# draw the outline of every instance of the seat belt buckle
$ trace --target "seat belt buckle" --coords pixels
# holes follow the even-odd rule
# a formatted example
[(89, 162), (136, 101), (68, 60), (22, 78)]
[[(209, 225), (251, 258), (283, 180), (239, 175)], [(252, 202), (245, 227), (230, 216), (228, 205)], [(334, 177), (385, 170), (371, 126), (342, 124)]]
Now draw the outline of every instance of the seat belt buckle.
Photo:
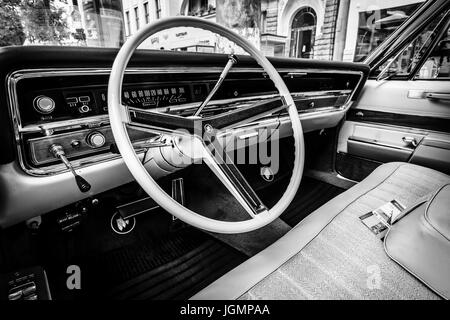
[(380, 239), (383, 239), (393, 222), (398, 217), (402, 215), (405, 210), (405, 206), (398, 201), (394, 199), (384, 204), (378, 208), (374, 210), (359, 217), (362, 223), (373, 233)]

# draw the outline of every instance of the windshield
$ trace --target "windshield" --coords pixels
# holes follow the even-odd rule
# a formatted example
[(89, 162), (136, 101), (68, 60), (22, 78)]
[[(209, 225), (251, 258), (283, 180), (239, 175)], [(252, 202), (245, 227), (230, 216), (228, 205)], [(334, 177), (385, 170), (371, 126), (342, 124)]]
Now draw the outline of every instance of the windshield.
[[(424, 0), (224, 0), (0, 0), (0, 46), (19, 45), (42, 45), (108, 47), (119, 47), (130, 37), (147, 24), (161, 18), (182, 15), (194, 16), (214, 21), (236, 31), (250, 41), (268, 56), (348, 61), (362, 61), (415, 11)], [(212, 53), (244, 53), (232, 43), (212, 33), (197, 29), (187, 28), (173, 28), (151, 36), (139, 48), (150, 49)]]

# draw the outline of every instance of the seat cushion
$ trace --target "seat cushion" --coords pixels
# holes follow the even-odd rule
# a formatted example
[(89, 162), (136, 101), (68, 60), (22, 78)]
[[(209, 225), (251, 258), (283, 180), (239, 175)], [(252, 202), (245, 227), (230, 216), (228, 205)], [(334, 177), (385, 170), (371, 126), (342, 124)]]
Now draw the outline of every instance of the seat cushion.
[(450, 184), (446, 184), (436, 192), (427, 197), (408, 212), (406, 216), (392, 226), (385, 237), (384, 244), (385, 250), (389, 257), (413, 274), (434, 291), (446, 299), (450, 299), (450, 209)]
[(383, 299), (438, 299), (438, 296), (386, 255), (382, 242), (376, 237), (360, 222), (359, 217), (391, 200), (396, 199), (408, 207), (424, 196), (436, 190), (445, 183), (450, 182), (450, 177), (437, 171), (414, 165), (402, 163), (390, 163), (381, 166), (363, 181), (327, 203), (307, 217), (288, 233), (272, 245), (225, 275), (193, 297), (193, 299)]

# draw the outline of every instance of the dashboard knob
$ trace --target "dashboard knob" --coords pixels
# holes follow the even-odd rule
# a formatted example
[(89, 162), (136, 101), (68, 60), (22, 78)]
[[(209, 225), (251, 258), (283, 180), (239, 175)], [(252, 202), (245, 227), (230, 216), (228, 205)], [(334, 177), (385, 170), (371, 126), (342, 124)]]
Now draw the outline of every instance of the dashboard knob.
[(49, 114), (54, 111), (55, 107), (55, 103), (53, 99), (49, 97), (45, 96), (39, 96), (34, 99), (33, 103), (35, 110), (42, 114)]
[(84, 114), (82, 113), (86, 113), (92, 110), (90, 108), (88, 105), (84, 105), (78, 108), (79, 113)]
[(89, 133), (86, 138), (86, 142), (92, 147), (95, 148), (99, 148), (105, 145), (106, 141), (106, 139), (104, 135), (100, 132), (96, 131), (92, 131), (94, 132)]

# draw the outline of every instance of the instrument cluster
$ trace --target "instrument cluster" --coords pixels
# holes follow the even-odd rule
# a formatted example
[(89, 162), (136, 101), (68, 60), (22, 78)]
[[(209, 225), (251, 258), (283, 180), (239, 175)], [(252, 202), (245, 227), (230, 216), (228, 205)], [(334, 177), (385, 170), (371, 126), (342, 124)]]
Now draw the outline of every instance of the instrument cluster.
[[(35, 123), (38, 122), (43, 123), (75, 118), (97, 115), (107, 114), (108, 110), (107, 99), (107, 87), (91, 87), (86, 89), (76, 90), (66, 89), (37, 91), (32, 93), (29, 98), (33, 106), (33, 112), (28, 111), (22, 113), (23, 117), (22, 120), (23, 124)], [(165, 108), (178, 105), (200, 101), (207, 95), (209, 88), (209, 83), (185, 84), (181, 83), (173, 85), (151, 85), (125, 86), (122, 95), (122, 103), (127, 106), (145, 109), (160, 108)]]

